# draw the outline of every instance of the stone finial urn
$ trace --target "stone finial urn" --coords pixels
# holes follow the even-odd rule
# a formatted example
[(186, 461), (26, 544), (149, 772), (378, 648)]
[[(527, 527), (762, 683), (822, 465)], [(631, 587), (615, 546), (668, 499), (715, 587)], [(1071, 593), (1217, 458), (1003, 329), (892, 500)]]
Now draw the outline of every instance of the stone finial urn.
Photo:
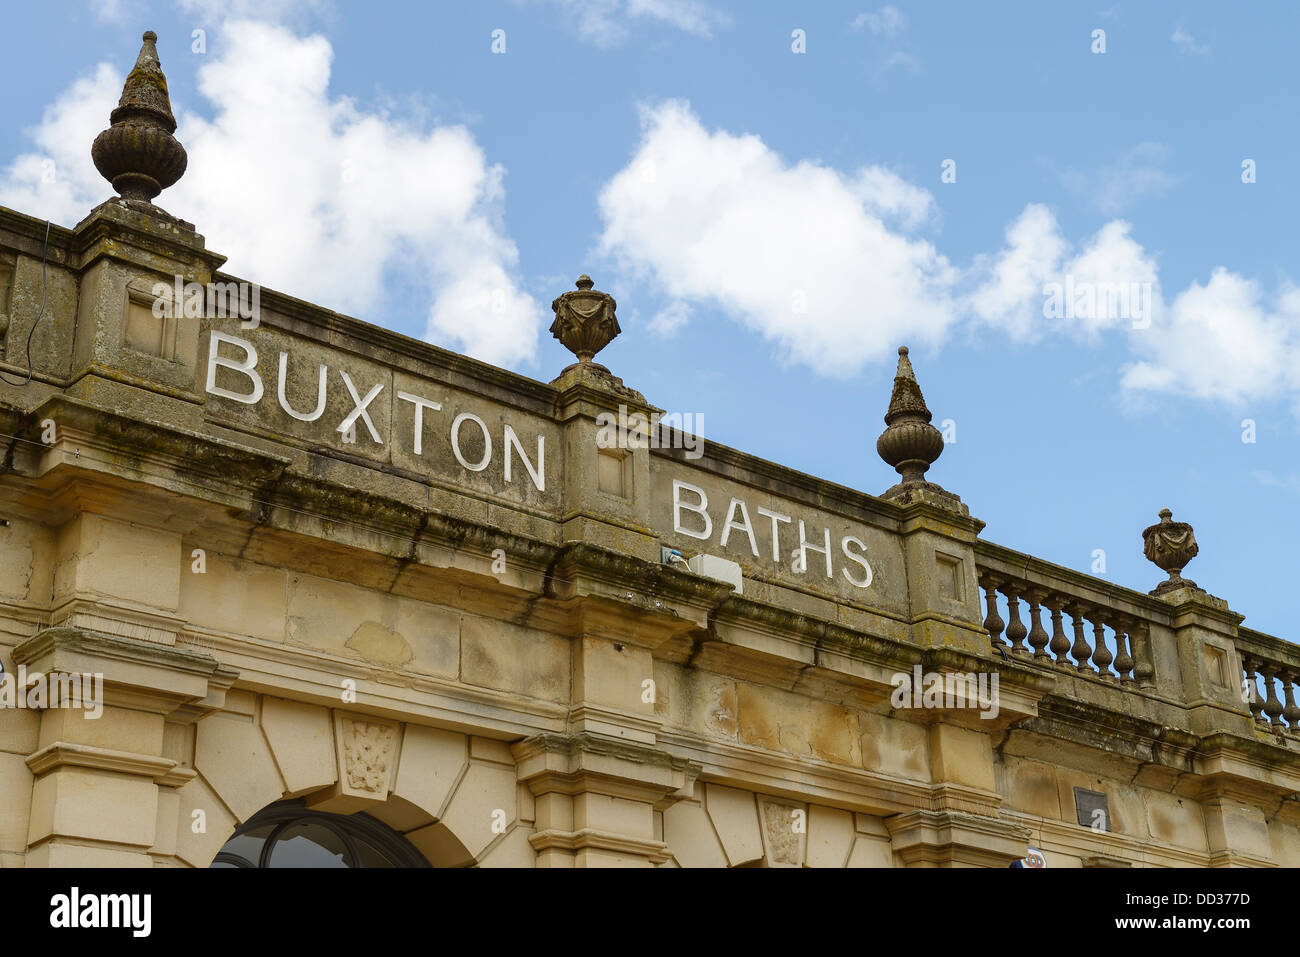
[(1157, 596), (1176, 589), (1186, 587), (1197, 588), (1196, 583), (1181, 577), (1181, 571), (1199, 552), (1191, 524), (1181, 522), (1173, 522), (1171, 509), (1163, 508), (1159, 513), (1160, 522), (1143, 530), (1145, 557), (1170, 575), (1169, 579), (1159, 584), (1150, 594)]
[(582, 365), (592, 364), (593, 357), (621, 333), (615, 314), (616, 302), (612, 296), (594, 289), (593, 279), (584, 274), (576, 282), (576, 290), (563, 293), (552, 302), (552, 309), (556, 316), (549, 330), (565, 347), (575, 354)]
[(925, 487), (941, 491), (940, 487), (926, 481), (925, 474), (944, 449), (943, 435), (930, 424), (932, 416), (926, 405), (908, 357), (908, 348), (903, 346), (898, 349), (899, 359), (890, 402), (884, 420), (887, 426), (876, 442), (879, 456), (900, 474), (902, 481), (884, 494), (888, 497), (899, 491), (915, 487)]
[(162, 71), (156, 49), (156, 33), (147, 30), (136, 64), (126, 79), (119, 104), (110, 115), (111, 125), (97, 136), (92, 146), (92, 158), (97, 168), (123, 199), (148, 203), (163, 190), (179, 180), (188, 165), (186, 151), (173, 135), (177, 125), (170, 106), (166, 79)]

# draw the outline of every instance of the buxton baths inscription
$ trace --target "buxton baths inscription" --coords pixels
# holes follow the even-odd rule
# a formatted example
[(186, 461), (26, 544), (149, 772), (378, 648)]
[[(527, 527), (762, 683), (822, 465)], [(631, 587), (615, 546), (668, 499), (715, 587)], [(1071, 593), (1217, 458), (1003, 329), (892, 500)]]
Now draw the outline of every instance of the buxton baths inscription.
[[(874, 578), (863, 538), (849, 533), (833, 540), (831, 527), (761, 505), (753, 508), (743, 498), (731, 497), (725, 508), (710, 505), (707, 492), (699, 486), (675, 477), (672, 481), (672, 527), (675, 532), (734, 552), (746, 548), (754, 559), (769, 557), (779, 568), (787, 557), (792, 573), (821, 575), (831, 582), (841, 577), (856, 589), (869, 589)], [(463, 469), (478, 473), (488, 468), (498, 447), (505, 483), (524, 482), (519, 467), (539, 493), (546, 491), (545, 436), (536, 435), (535, 455), (530, 456), (526, 442), (509, 423), (502, 423), (499, 447), (495, 445), (488, 425), (481, 416), (463, 410), (448, 419), (441, 403), (412, 392), (395, 390), (396, 400), (411, 404), (413, 411), (409, 450), (418, 456), (425, 454), (426, 428), (439, 420), (446, 423), (451, 454)], [(320, 363), (314, 398), (286, 395), (288, 352), (278, 350), (275, 387), (277, 404), (293, 420), (309, 423), (319, 421), (326, 411), (328, 389), (344, 387), (352, 408), (333, 428), (348, 441), (350, 436), (368, 436), (372, 443), (382, 446), (393, 437), (382, 435), (369, 410), (386, 386), (382, 383), (358, 385), (347, 370)], [(268, 388), (258, 367), (259, 353), (253, 342), (214, 330), (210, 334), (205, 390), (210, 394), (252, 407), (264, 401)], [(217, 384), (218, 370), (227, 370), (223, 386)]]
[[(782, 560), (784, 541), (790, 542), (791, 569), (798, 574), (814, 569), (822, 571), (827, 579), (835, 579), (835, 560), (841, 557), (851, 564), (839, 566), (840, 575), (854, 587), (864, 589), (870, 587), (874, 575), (865, 554), (866, 545), (858, 536), (842, 535), (837, 552), (832, 546), (831, 530), (826, 526), (819, 535), (810, 532), (803, 519), (759, 506), (753, 510), (758, 520), (751, 520), (750, 508), (743, 498), (731, 497), (720, 525), (715, 525), (707, 493), (703, 488), (679, 479), (673, 479), (672, 517), (674, 532), (707, 542), (712, 541), (716, 530), (719, 548), (746, 547), (755, 559), (770, 552), (772, 561), (779, 566)], [(760, 554), (759, 536), (767, 538), (765, 550)], [(694, 516), (683, 523), (684, 512)], [(809, 559), (809, 552), (821, 558)]]

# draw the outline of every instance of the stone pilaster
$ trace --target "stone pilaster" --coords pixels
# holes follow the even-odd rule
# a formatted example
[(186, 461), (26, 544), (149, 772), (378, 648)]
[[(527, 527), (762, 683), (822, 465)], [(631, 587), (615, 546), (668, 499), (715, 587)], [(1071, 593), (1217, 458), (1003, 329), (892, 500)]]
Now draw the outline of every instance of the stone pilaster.
[[(152, 866), (151, 847), (171, 836), (159, 832), (160, 807), (197, 773), (173, 749), (167, 725), (187, 722), (220, 706), (236, 675), (212, 658), (159, 643), (71, 628), (50, 628), (37, 633), (14, 648), (14, 662), (25, 667), (28, 675), (89, 675), (101, 691), (84, 696), (78, 708), (67, 694), (53, 695), (42, 712), (37, 749), (25, 759), (34, 777), (26, 866)], [(85, 707), (91, 697), (99, 697), (94, 709)]]
[(1159, 597), (1172, 605), (1171, 624), (1176, 646), (1184, 700), (1187, 708), (1191, 730), (1200, 734), (1225, 731), (1254, 737), (1254, 730), (1249, 709), (1246, 704), (1242, 662), (1234, 641), (1237, 626), (1243, 617), (1231, 611), (1226, 602), (1193, 586), (1164, 592)]
[(654, 812), (689, 796), (701, 767), (644, 744), (585, 733), (570, 735), (538, 735), (513, 745), (519, 777), (535, 797), (536, 831), (530, 837), (540, 867), (654, 866), (670, 858), (666, 844), (656, 836)]

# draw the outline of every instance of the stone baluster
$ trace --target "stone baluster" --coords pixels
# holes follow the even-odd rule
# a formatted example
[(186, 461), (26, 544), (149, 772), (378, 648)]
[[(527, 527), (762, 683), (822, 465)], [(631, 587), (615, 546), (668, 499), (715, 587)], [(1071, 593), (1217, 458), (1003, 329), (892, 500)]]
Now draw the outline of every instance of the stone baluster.
[(1154, 668), (1151, 649), (1149, 627), (1146, 622), (1138, 620), (1133, 627), (1131, 638), (1135, 662), (1133, 672), (1134, 678), (1142, 689), (1154, 689)]
[(1132, 619), (1124, 615), (1117, 615), (1112, 626), (1115, 632), (1117, 653), (1114, 663), (1114, 668), (1123, 684), (1128, 685), (1133, 684), (1132, 670), (1134, 663), (1129, 650), (1129, 636), (1132, 626)]
[(1264, 705), (1259, 696), (1256, 672), (1261, 662), (1251, 656), (1243, 655), (1243, 666), (1245, 673), (1245, 686), (1243, 691), (1246, 696), (1246, 701), (1256, 723), (1267, 724), (1263, 717)]
[(1264, 663), (1261, 670), (1265, 681), (1266, 695), (1266, 700), (1264, 704), (1264, 713), (1268, 716), (1269, 724), (1276, 728), (1282, 726), (1281, 717), (1283, 710), (1283, 705), (1276, 695), (1275, 680), (1278, 670), (1276, 666), (1269, 663)]
[(1020, 619), (1019, 602), (1020, 589), (1017, 582), (1008, 582), (999, 589), (1008, 599), (1009, 622), (1006, 633), (1007, 638), (1013, 653), (1019, 655), (1028, 655), (1028, 650), (1021, 643), (1027, 635), (1027, 628)]
[(1092, 651), (1086, 640), (1084, 628), (1085, 618), (1088, 611), (1087, 606), (1077, 602), (1070, 605), (1066, 610), (1071, 617), (1075, 639), (1071, 649), (1071, 654), (1075, 661), (1075, 666), (1078, 671), (1085, 672), (1090, 672), (1089, 658)]
[(1033, 649), (1033, 658), (1040, 660), (1044, 660), (1049, 658), (1046, 649), (1049, 642), (1049, 637), (1042, 624), (1040, 603), (1049, 594), (1043, 589), (1034, 588), (1027, 591), (1027, 597), (1030, 603), (1030, 615), (1031, 627), (1028, 633), (1028, 643)]
[(1069, 638), (1065, 635), (1063, 623), (1062, 612), (1067, 600), (1060, 596), (1052, 596), (1045, 603), (1051, 611), (1053, 630), (1050, 646), (1051, 651), (1055, 657), (1055, 664), (1059, 667), (1063, 668), (1072, 666), (1067, 657), (1071, 647)]
[(1007, 643), (1000, 637), (1006, 625), (998, 613), (997, 600), (997, 589), (1002, 580), (996, 576), (986, 573), (981, 575), (979, 582), (985, 591), (987, 614), (982, 625), (990, 637), (993, 648), (1005, 647)]
[(1115, 678), (1108, 666), (1114, 658), (1105, 642), (1105, 623), (1101, 612), (1097, 612), (1092, 619), (1093, 627), (1093, 634), (1095, 645), (1091, 661), (1096, 667), (1098, 672), (1103, 678), (1110, 679)]
[(1298, 674), (1295, 669), (1287, 669), (1280, 674), (1285, 696), (1285, 706), (1282, 713), (1292, 734), (1300, 734), (1300, 707), (1295, 703), (1293, 686)]

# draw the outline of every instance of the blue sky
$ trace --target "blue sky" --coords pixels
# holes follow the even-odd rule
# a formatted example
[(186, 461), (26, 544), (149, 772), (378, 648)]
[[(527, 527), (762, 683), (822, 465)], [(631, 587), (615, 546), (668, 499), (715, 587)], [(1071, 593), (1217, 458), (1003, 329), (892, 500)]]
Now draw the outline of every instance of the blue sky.
[[(1254, 627), (1293, 638), (1294, 545), (1300, 537), (1300, 295), (1297, 291), (1296, 168), (1294, 5), (1011, 3), (726, 3), (709, 0), (559, 0), (360, 4), (303, 0), (64, 3), (8, 10), (9, 35), (24, 38), (0, 64), (8, 99), (0, 136), (0, 203), (71, 226), (111, 191), (89, 165), (89, 143), (106, 122), (145, 28), (155, 29), (191, 170), (158, 204), (196, 224), (235, 274), (548, 381), (571, 359), (549, 335), (550, 301), (584, 271), (617, 297), (624, 334), (599, 359), (660, 408), (703, 414), (706, 437), (871, 493), (895, 480), (875, 454), (898, 344), (906, 341), (935, 420), (954, 419), (957, 435), (929, 476), (963, 497), (991, 540), (1086, 572), (1104, 548), (1107, 579), (1146, 591), (1163, 576), (1142, 557), (1140, 532), (1164, 505), (1195, 527), (1202, 551), (1186, 574), (1229, 602)], [(1045, 316), (1045, 287), (1068, 277), (1079, 284), (1148, 283), (1154, 302), (1148, 315)], [(955, 163), (955, 183), (940, 179), (945, 159)]]

